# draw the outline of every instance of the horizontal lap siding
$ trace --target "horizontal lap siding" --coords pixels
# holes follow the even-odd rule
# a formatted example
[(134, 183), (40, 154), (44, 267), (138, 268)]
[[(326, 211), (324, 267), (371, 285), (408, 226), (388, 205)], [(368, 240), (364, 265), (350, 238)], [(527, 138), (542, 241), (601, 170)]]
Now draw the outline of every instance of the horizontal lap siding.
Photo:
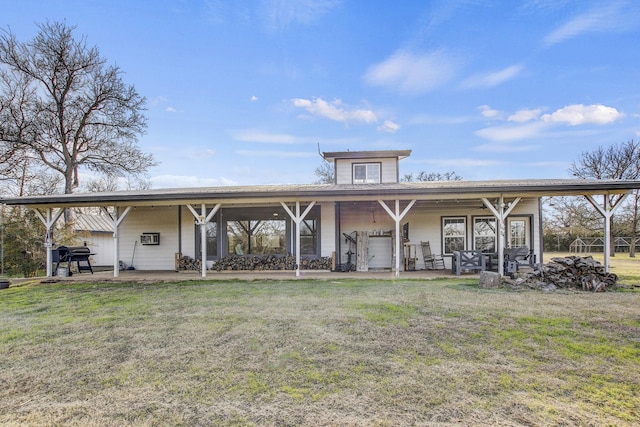
[[(132, 264), (137, 270), (173, 270), (175, 266), (175, 254), (178, 250), (178, 207), (161, 207), (149, 208), (139, 207), (134, 209), (124, 220), (120, 227), (120, 259), (128, 266)], [(141, 245), (139, 240), (141, 234), (147, 232), (160, 232), (160, 245)], [(132, 263), (132, 257), (135, 245), (135, 256)]]
[(336, 160), (335, 170), (337, 179), (337, 184), (352, 184), (353, 177), (352, 164), (373, 163), (381, 163), (381, 179), (382, 183), (394, 183), (398, 182), (398, 177), (397, 158), (382, 158), (380, 159), (340, 159)]
[(329, 204), (321, 204), (320, 207), (321, 211), (320, 212), (321, 219), (320, 230), (321, 235), (319, 236), (321, 248), (321, 256), (326, 257), (331, 256), (333, 251), (335, 251), (335, 235), (336, 231), (335, 222), (335, 203), (331, 203)]
[[(415, 207), (410, 210), (400, 224), (409, 223), (409, 243), (416, 245), (416, 255), (418, 259), (417, 268), (424, 268), (423, 256), (420, 245), (421, 241), (429, 241), (432, 253), (439, 254), (443, 253), (442, 242), (441, 220), (443, 216), (452, 217), (466, 217), (467, 229), (467, 238), (466, 245), (467, 249), (471, 249), (473, 245), (473, 229), (472, 222), (474, 217), (492, 217), (491, 212), (487, 209), (481, 209), (482, 203), (479, 199), (477, 209), (449, 209), (440, 211), (432, 208), (425, 208)], [(371, 234), (382, 231), (395, 231), (395, 223), (377, 202), (352, 204), (342, 203), (341, 231), (348, 234), (357, 231), (367, 231)], [(531, 237), (535, 251), (539, 258), (541, 244), (540, 240), (539, 219), (537, 199), (522, 199), (514, 209), (510, 216), (531, 216), (532, 233)], [(341, 263), (346, 262), (349, 246), (341, 235)], [(446, 267), (450, 268), (450, 257), (445, 257)], [(401, 210), (406, 204), (405, 200), (401, 204)], [(388, 204), (394, 209), (393, 205), (390, 201)], [(355, 263), (355, 257), (351, 261)], [(355, 237), (355, 232), (351, 235)]]

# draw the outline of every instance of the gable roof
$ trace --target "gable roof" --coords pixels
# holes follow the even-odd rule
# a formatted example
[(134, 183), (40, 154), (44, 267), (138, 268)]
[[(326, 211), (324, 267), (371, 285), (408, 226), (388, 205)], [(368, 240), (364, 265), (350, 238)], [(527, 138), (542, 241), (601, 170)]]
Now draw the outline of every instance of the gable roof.
[(234, 186), (124, 191), (24, 197), (20, 198), (8, 198), (0, 201), (8, 205), (23, 205), (31, 207), (61, 207), (92, 206), (165, 205), (193, 203), (235, 203), (248, 202), (277, 203), (281, 201), (346, 201), (392, 199), (442, 200), (451, 199), (477, 199), (481, 197), (533, 197), (574, 195), (621, 194), (640, 188), (640, 181), (566, 179), (562, 180), (541, 179), (537, 180), (451, 181), (406, 182), (383, 184), (302, 184), (280, 185)]

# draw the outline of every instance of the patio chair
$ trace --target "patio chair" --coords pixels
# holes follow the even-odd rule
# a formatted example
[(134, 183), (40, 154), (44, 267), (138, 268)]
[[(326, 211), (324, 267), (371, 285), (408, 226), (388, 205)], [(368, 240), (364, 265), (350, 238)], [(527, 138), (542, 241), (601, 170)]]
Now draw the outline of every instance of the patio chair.
[(440, 255), (432, 254), (429, 241), (423, 242), (421, 240), (421, 246), (425, 267), (426, 269), (437, 270), (445, 269), (444, 258)]

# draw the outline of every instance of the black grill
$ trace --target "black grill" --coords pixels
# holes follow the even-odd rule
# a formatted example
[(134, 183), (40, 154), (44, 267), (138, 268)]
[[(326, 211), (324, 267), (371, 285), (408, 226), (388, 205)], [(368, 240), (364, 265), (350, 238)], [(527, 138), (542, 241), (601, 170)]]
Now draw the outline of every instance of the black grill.
[(53, 251), (53, 262), (56, 263), (56, 272), (60, 266), (60, 265), (66, 263), (67, 265), (67, 271), (70, 276), (71, 274), (70, 268), (72, 262), (76, 262), (78, 272), (89, 271), (93, 274), (93, 271), (89, 259), (91, 255), (94, 255), (87, 246), (81, 246), (73, 247), (61, 246)]

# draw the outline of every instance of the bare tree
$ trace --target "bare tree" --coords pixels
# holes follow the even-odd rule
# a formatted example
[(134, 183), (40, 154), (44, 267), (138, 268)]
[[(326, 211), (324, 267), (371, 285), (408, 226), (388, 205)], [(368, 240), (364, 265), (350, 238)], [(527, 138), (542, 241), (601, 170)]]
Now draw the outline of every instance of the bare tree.
[[(609, 179), (636, 180), (640, 179), (640, 143), (630, 140), (624, 143), (611, 145), (607, 147), (599, 147), (595, 150), (591, 152), (583, 152), (578, 162), (573, 163), (568, 171), (578, 178), (589, 179)], [(632, 225), (631, 230), (632, 235), (632, 240), (635, 241), (638, 223), (638, 203), (640, 203), (640, 197), (638, 197), (638, 190), (635, 190), (635, 197), (632, 198), (631, 203), (635, 203), (631, 220)], [(615, 203), (620, 199), (621, 195), (611, 195), (611, 203)], [(630, 255), (635, 257), (635, 246), (632, 244), (630, 248)]]
[(319, 166), (314, 170), (314, 174), (319, 178), (313, 183), (318, 184), (335, 184), (335, 175), (334, 168), (333, 164), (326, 161), (323, 161), (320, 166)]
[(422, 182), (433, 181), (458, 181), (463, 179), (461, 176), (457, 175), (454, 171), (450, 171), (442, 173), (436, 172), (431, 172), (421, 171), (414, 179), (413, 173), (405, 174), (401, 181), (407, 182), (418, 181)]
[(0, 32), (0, 161), (5, 167), (5, 177), (28, 158), (64, 177), (64, 193), (69, 194), (78, 186), (81, 167), (107, 177), (138, 176), (145, 173), (148, 168), (156, 164), (152, 155), (143, 153), (137, 145), (137, 139), (146, 129), (145, 99), (136, 92), (135, 88), (122, 81), (120, 68), (108, 65), (96, 47), (88, 47), (84, 38), (74, 39), (74, 28), (58, 22), (38, 25), (40, 32), (28, 43), (19, 42), (9, 30)]

